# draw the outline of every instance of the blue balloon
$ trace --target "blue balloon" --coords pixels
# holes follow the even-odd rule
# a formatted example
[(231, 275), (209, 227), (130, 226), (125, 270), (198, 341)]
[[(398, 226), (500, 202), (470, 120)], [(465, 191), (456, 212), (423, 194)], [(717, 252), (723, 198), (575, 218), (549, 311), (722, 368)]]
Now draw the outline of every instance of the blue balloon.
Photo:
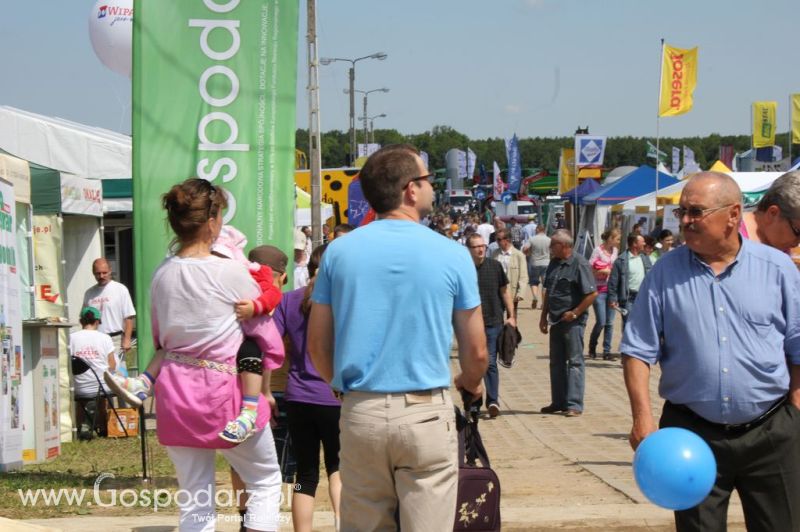
[(715, 458), (710, 448), (704, 440), (694, 433), (686, 429), (671, 427), (659, 430), (649, 435), (637, 448), (633, 463), (634, 475), (638, 486), (645, 496), (654, 504), (672, 510), (684, 510), (700, 504), (710, 493), (715, 481), (717, 470)]

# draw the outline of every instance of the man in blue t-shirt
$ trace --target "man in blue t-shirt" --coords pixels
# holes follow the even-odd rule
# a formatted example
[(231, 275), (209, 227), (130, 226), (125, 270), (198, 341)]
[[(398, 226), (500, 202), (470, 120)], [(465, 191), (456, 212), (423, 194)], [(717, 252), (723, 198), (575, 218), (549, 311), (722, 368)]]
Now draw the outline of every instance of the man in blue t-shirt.
[(342, 481), (341, 530), (394, 529), (397, 507), (401, 530), (430, 530), (454, 519), (458, 478), (456, 429), (449, 389), (451, 380), (449, 356), (453, 330), (457, 338), (461, 371), (455, 378), (456, 387), (478, 398), (482, 396), (482, 379), (487, 367), (487, 352), (476, 272), (466, 248), (422, 226), (419, 220), (431, 212), (434, 193), (430, 173), (413, 145), (391, 145), (372, 154), (360, 172), (361, 189), (379, 219), (330, 244), (323, 257), (313, 291), (308, 343), (312, 360), (320, 375), (342, 393), (340, 472)]

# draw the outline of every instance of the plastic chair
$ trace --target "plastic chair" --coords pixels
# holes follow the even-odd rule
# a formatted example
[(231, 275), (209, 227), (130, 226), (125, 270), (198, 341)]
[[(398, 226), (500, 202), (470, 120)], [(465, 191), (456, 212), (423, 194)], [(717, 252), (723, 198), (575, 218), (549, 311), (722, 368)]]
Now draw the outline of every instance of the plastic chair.
[[(97, 410), (99, 410), (99, 403), (102, 395), (109, 407), (114, 413), (126, 436), (129, 436), (125, 425), (122, 421), (116, 409), (113, 405), (110, 397), (102, 385), (98, 375), (90, 365), (82, 358), (71, 356), (71, 364), (73, 376), (77, 376), (89, 371), (93, 374), (98, 385), (98, 391), (95, 397), (95, 403), (98, 407), (96, 408), (95, 415), (91, 416), (91, 432), (96, 432), (100, 437), (100, 427), (97, 426)], [(88, 416), (85, 405), (81, 404), (81, 408), (84, 410), (84, 414)], [(76, 397), (76, 401), (79, 399)]]

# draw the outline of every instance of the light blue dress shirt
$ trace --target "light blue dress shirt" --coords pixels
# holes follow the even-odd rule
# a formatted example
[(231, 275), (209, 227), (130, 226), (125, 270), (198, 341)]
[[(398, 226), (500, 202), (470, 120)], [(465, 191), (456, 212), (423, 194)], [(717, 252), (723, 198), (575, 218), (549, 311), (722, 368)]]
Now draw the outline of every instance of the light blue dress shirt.
[(659, 395), (673, 403), (685, 405), (710, 422), (729, 424), (745, 423), (758, 417), (787, 392), (789, 387), (789, 365), (800, 365), (800, 273), (786, 254), (764, 245), (744, 240), (736, 258), (719, 276), (685, 245), (661, 257), (645, 279), (629, 317), (620, 349), (622, 353), (651, 364), (660, 363), (662, 374), (659, 387)]
[(344, 392), (353, 391), (385, 393), (418, 391), (450, 387), (450, 350), (453, 332), (453, 311), (472, 309), (480, 305), (476, 268), (466, 248), (417, 223), (399, 220), (377, 220), (333, 241), (326, 249), (316, 278), (312, 301), (331, 306), (334, 322), (334, 366), (333, 387)]

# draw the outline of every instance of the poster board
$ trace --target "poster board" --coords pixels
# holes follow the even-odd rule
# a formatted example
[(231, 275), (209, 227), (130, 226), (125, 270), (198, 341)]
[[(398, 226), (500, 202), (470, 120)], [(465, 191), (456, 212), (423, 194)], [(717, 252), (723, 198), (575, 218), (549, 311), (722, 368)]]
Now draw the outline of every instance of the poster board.
[(22, 463), (23, 392), (22, 383), (22, 324), (20, 299), (21, 288), (16, 260), (16, 212), (13, 186), (5, 180), (0, 180), (0, 469), (7, 470), (21, 467)]

